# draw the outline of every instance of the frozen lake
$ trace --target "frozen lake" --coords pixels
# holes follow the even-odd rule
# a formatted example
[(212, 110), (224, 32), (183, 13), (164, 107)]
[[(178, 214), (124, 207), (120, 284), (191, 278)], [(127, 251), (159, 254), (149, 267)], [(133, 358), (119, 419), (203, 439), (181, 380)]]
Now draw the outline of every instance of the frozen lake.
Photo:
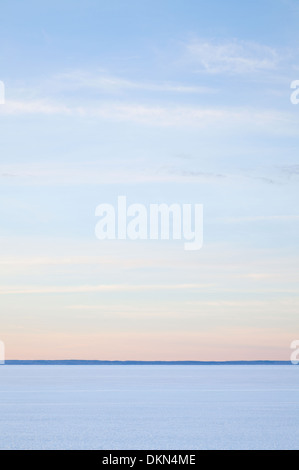
[(173, 449), (299, 449), (299, 367), (293, 366), (246, 366), (0, 366), (0, 449), (115, 449), (122, 450), (129, 449), (168, 450)]

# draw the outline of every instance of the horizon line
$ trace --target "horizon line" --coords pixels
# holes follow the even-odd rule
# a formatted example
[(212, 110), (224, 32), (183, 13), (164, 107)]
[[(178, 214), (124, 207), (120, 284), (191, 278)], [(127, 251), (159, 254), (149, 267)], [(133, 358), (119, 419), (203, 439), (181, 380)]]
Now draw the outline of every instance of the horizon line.
[(174, 360), (170, 361), (160, 360), (147, 361), (137, 360), (91, 360), (69, 359), (66, 360), (58, 359), (56, 360), (6, 360), (4, 365), (243, 365), (293, 365), (291, 361), (281, 360), (242, 360), (220, 361), (207, 361), (185, 360)]

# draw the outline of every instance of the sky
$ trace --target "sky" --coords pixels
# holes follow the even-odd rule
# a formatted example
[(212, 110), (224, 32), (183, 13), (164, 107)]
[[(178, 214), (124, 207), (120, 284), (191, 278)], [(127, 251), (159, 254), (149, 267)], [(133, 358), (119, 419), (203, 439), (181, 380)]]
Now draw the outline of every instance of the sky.
[[(5, 85), (5, 104), (0, 104), (0, 340), (5, 342), (7, 359), (190, 360), (290, 360), (290, 343), (299, 337), (298, 311), (299, 307), (298, 182), (299, 107), (291, 103), (291, 82), (299, 79), (299, 6), (296, 0), (254, 0), (249, 2), (212, 0), (137, 0), (43, 0), (4, 0), (1, 4), (0, 56), (0, 79)], [(98, 240), (95, 235), (95, 208), (102, 203), (116, 204), (119, 195), (125, 195), (129, 203), (204, 204), (204, 244), (200, 251), (184, 251), (182, 242), (169, 240)]]

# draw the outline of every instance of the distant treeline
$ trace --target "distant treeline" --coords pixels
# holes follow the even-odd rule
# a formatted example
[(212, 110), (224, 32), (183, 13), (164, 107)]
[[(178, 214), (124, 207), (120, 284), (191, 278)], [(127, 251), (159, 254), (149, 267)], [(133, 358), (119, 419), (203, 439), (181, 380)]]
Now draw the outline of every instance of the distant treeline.
[(193, 361), (116, 361), (94, 360), (7, 360), (5, 365), (96, 365), (100, 366), (109, 365), (168, 365), (239, 365), (291, 365), (291, 361), (235, 361), (215, 362)]

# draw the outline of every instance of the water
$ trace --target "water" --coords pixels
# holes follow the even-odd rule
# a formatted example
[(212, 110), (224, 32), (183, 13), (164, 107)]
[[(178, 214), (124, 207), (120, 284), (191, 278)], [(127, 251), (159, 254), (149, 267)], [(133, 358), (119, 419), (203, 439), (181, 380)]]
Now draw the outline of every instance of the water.
[(155, 450), (234, 449), (299, 449), (299, 368), (295, 366), (0, 366), (0, 449), (82, 449), (129, 450), (140, 449)]

